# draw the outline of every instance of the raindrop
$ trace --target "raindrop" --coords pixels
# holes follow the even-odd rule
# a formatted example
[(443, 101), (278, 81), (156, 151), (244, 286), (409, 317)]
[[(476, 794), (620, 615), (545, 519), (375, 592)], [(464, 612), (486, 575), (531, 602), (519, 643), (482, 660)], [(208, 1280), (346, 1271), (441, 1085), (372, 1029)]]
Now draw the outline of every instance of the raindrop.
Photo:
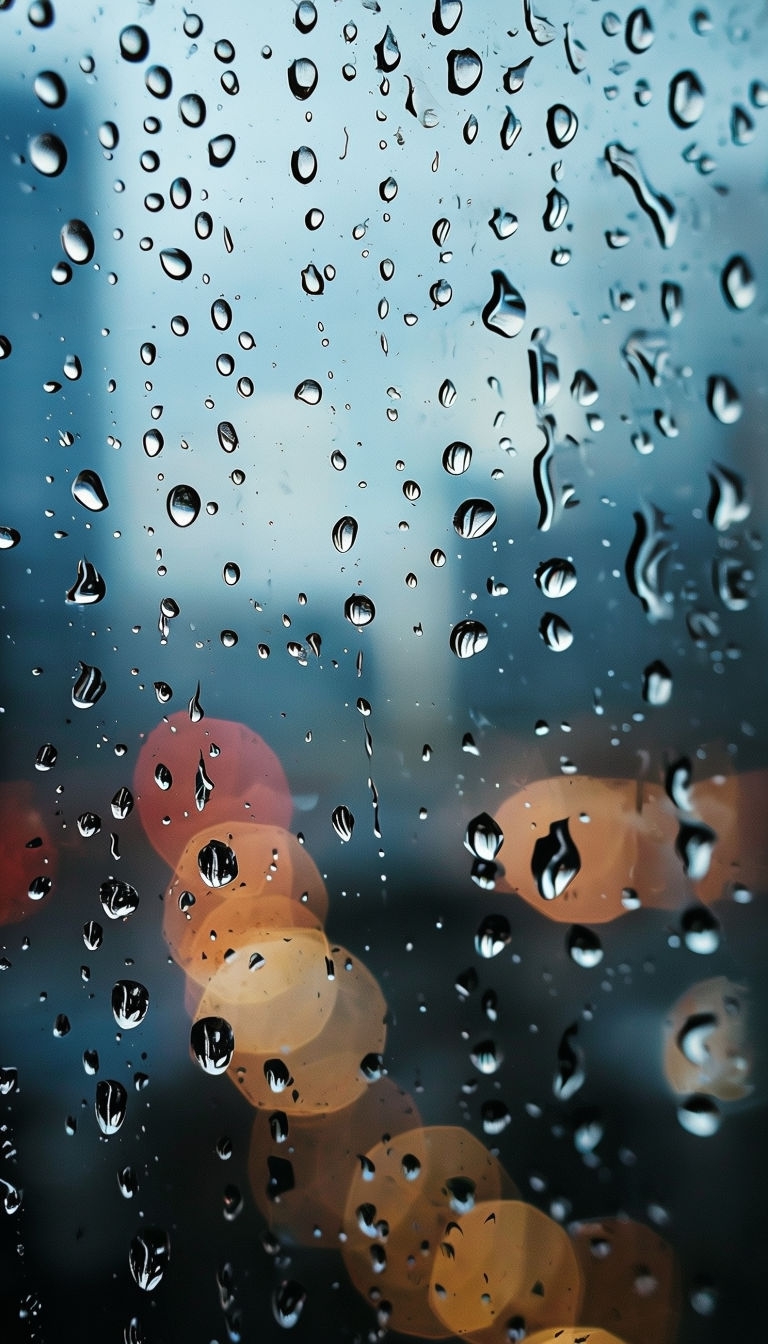
[(313, 262), (301, 271), (301, 281), (304, 292), (311, 295), (317, 295), (324, 293), (324, 279), (321, 273), (317, 269)]
[(133, 1198), (138, 1191), (139, 1186), (137, 1177), (134, 1169), (130, 1166), (125, 1166), (117, 1173), (118, 1186), (123, 1197), (127, 1199)]
[(166, 275), (173, 280), (181, 281), (190, 275), (192, 268), (192, 262), (187, 253), (178, 247), (169, 247), (161, 250), (159, 254), (161, 266)]
[(698, 955), (713, 955), (720, 947), (720, 924), (714, 914), (705, 906), (689, 908), (681, 917), (681, 926), (684, 944), (688, 950)]
[(134, 801), (131, 791), (125, 786), (120, 786), (111, 800), (111, 808), (113, 816), (117, 820), (125, 820), (133, 809)]
[(232, 318), (232, 311), (228, 302), (222, 298), (218, 298), (213, 303), (211, 307), (211, 319), (215, 328), (220, 331), (224, 331), (228, 329), (231, 324)]
[(703, 114), (705, 102), (705, 91), (696, 73), (690, 70), (684, 70), (674, 76), (669, 85), (669, 110), (671, 118), (679, 128), (685, 129), (695, 124)]
[(450, 92), (462, 96), (470, 93), (477, 87), (483, 72), (483, 65), (480, 56), (472, 48), (452, 49), (447, 55), (448, 75), (448, 85)]
[(493, 1098), (484, 1102), (481, 1107), (481, 1119), (483, 1130), (486, 1134), (495, 1136), (501, 1134), (512, 1121), (512, 1116), (506, 1104), (499, 1099)]
[(129, 25), (121, 31), (119, 38), (120, 53), (124, 59), (130, 62), (140, 62), (147, 58), (149, 51), (149, 39), (144, 29), (138, 25)]
[(549, 834), (540, 836), (535, 843), (531, 863), (531, 870), (541, 896), (548, 901), (555, 899), (563, 893), (580, 871), (581, 863), (579, 854), (569, 832), (568, 818), (550, 823)]
[(671, 674), (667, 666), (660, 660), (655, 660), (644, 669), (643, 676), (642, 693), (644, 701), (650, 705), (657, 707), (668, 703), (671, 697), (673, 684)]
[(450, 407), (454, 402), (457, 394), (455, 384), (449, 379), (445, 379), (441, 384), (438, 393), (438, 398), (440, 405), (446, 408)]
[(204, 123), (206, 116), (206, 106), (202, 97), (196, 94), (185, 94), (179, 99), (178, 110), (180, 118), (184, 124), (192, 128), (198, 127)]
[(98, 512), (107, 508), (109, 502), (103, 485), (100, 478), (96, 472), (89, 469), (85, 469), (79, 472), (72, 486), (72, 494), (74, 499), (84, 507), (91, 511)]
[[(645, 176), (636, 153), (628, 150), (614, 141), (605, 148), (605, 157), (615, 175), (622, 176), (629, 184), (639, 204), (650, 218), (662, 246), (667, 249), (672, 246), (676, 238), (678, 226), (678, 217), (673, 204), (668, 198), (653, 189)], [(628, 237), (622, 233), (610, 235), (615, 238), (621, 237), (623, 241), (628, 241)]]
[(139, 1288), (147, 1292), (153, 1292), (160, 1283), (167, 1267), (170, 1255), (170, 1242), (167, 1234), (164, 1230), (153, 1227), (144, 1227), (131, 1241), (129, 1253), (129, 1266), (132, 1277)]
[(118, 1080), (104, 1079), (97, 1083), (94, 1109), (97, 1122), (102, 1133), (107, 1136), (117, 1133), (124, 1121), (126, 1113), (128, 1096), (126, 1089)]
[(223, 133), (211, 139), (208, 144), (208, 155), (209, 163), (213, 168), (223, 167), (232, 159), (236, 146), (235, 138), (231, 134)]
[(313, 181), (316, 175), (318, 167), (317, 157), (312, 149), (306, 145), (302, 145), (291, 154), (291, 171), (294, 179), (303, 184), (307, 184)]
[(99, 891), (100, 902), (105, 913), (109, 918), (115, 920), (127, 917), (134, 913), (139, 907), (139, 897), (135, 887), (125, 881), (109, 879), (101, 884)]
[(576, 588), (577, 576), (575, 567), (570, 560), (561, 558), (553, 558), (541, 563), (535, 572), (535, 580), (539, 588), (548, 598), (553, 599), (564, 597)]
[(334, 546), (339, 553), (346, 553), (354, 546), (358, 532), (358, 524), (354, 517), (346, 515), (338, 519), (332, 530), (332, 538)]
[[(470, 1061), (483, 1075), (491, 1075), (497, 1072), (501, 1065), (504, 1057), (503, 1052), (492, 1040), (484, 1040), (473, 1047), (470, 1052)], [(460, 1208), (458, 1212), (464, 1212)]]
[(560, 616), (554, 613), (545, 613), (541, 619), (539, 626), (539, 634), (549, 649), (556, 652), (566, 651), (573, 643), (573, 633), (567, 622)]
[(150, 457), (156, 456), (161, 452), (164, 445), (164, 439), (162, 433), (155, 428), (144, 433), (142, 441), (145, 453)]
[(316, 88), (318, 80), (318, 71), (313, 61), (307, 58), (300, 58), (293, 61), (288, 68), (288, 82), (291, 93), (299, 100), (304, 100), (310, 97)]
[(220, 888), (226, 886), (238, 877), (238, 862), (234, 850), (226, 843), (217, 839), (211, 839), (198, 852), (197, 863), (200, 874), (207, 885), (213, 888)]
[(449, 474), (456, 476), (464, 474), (469, 468), (472, 458), (472, 448), (468, 444), (461, 441), (455, 441), (446, 447), (442, 456), (442, 464), (445, 471)]
[(264, 1075), (271, 1092), (280, 1093), (293, 1084), (294, 1080), (286, 1064), (280, 1058), (272, 1058), (265, 1061), (263, 1068)]
[(453, 32), (461, 19), (463, 7), (462, 0), (435, 0), (432, 18), (433, 28), (441, 35), (446, 36)]
[(467, 659), (481, 652), (488, 646), (488, 630), (479, 620), (469, 619), (460, 622), (452, 629), (449, 639), (449, 645), (453, 653), (460, 659)]
[(737, 146), (745, 146), (753, 141), (755, 133), (755, 124), (749, 113), (742, 107), (734, 105), (731, 112), (730, 129), (732, 143)]
[(58, 73), (51, 71), (42, 71), (35, 78), (33, 87), (35, 94), (41, 103), (48, 107), (59, 108), (65, 103), (67, 96), (67, 90), (65, 82)]
[(111, 999), (112, 1011), (118, 1026), (126, 1030), (134, 1028), (141, 1024), (146, 1016), (149, 1005), (149, 994), (145, 986), (141, 982), (130, 980), (120, 980), (115, 983), (112, 990)]
[(597, 385), (589, 373), (583, 370), (577, 370), (571, 384), (570, 391), (575, 401), (582, 406), (591, 406), (597, 401), (599, 393)]
[(395, 37), (390, 26), (387, 26), (384, 34), (380, 41), (374, 45), (377, 63), (377, 69), (385, 73), (390, 73), (400, 64), (401, 54)]
[(180, 528), (185, 528), (194, 523), (198, 516), (201, 508), (201, 501), (198, 493), (191, 485), (181, 484), (174, 487), (168, 494), (166, 505), (168, 514), (172, 522)]
[(350, 809), (346, 805), (342, 804), (334, 808), (331, 817), (332, 824), (336, 833), (343, 842), (348, 842), (352, 837), (354, 826), (354, 817)]
[(662, 512), (653, 505), (648, 505), (634, 515), (636, 527), (635, 535), (626, 559), (626, 571), (628, 584), (632, 593), (639, 598), (651, 622), (673, 617), (673, 599), (662, 587), (662, 567), (673, 546), (669, 536), (669, 528)]
[(304, 379), (296, 388), (294, 394), (295, 399), (299, 400), (310, 406), (315, 406), (320, 402), (322, 395), (322, 391), (321, 387), (317, 381), (313, 379)]
[(217, 433), (219, 444), (223, 451), (230, 453), (234, 452), (239, 445), (239, 441), (237, 433), (233, 425), (230, 422), (224, 421), (217, 426)]
[(286, 1329), (292, 1328), (299, 1322), (306, 1300), (306, 1291), (301, 1284), (294, 1280), (285, 1280), (274, 1291), (272, 1297), (272, 1307), (273, 1315), (278, 1325)]
[(683, 306), (683, 291), (681, 285), (668, 281), (664, 281), (661, 288), (661, 307), (665, 318), (670, 327), (676, 327), (682, 322), (684, 313)]
[(91, 919), (83, 927), (83, 940), (86, 947), (89, 951), (93, 951), (98, 950), (102, 944), (103, 938), (103, 931), (101, 925)]
[(499, 240), (503, 241), (510, 237), (517, 231), (518, 225), (518, 219), (516, 215), (499, 207), (495, 207), (489, 223)]
[(464, 539), (477, 539), (487, 534), (495, 527), (497, 520), (496, 510), (490, 501), (482, 499), (472, 498), (463, 502), (456, 511), (453, 518), (453, 527), (457, 534)]
[(55, 177), (61, 174), (66, 166), (68, 157), (66, 148), (62, 140), (56, 135), (52, 133), (42, 133), (30, 139), (28, 148), (30, 160), (34, 168), (42, 175), (50, 177)]
[(72, 604), (89, 605), (97, 603), (103, 599), (106, 593), (106, 583), (93, 564), (84, 558), (78, 561), (77, 570), (77, 576), (75, 582), (66, 594), (66, 602)]
[(81, 661), (79, 665), (81, 670), (72, 688), (71, 696), (73, 705), (80, 709), (88, 709), (97, 703), (106, 690), (106, 683), (99, 668), (85, 663)]
[(706, 399), (708, 408), (713, 416), (722, 424), (729, 425), (736, 423), (741, 417), (743, 408), (738, 392), (729, 379), (723, 375), (713, 375), (708, 378)]
[(88, 226), (84, 221), (77, 219), (71, 219), (62, 228), (60, 236), (62, 247), (69, 260), (78, 265), (84, 265), (92, 260), (95, 250), (95, 245), (93, 236)]
[[(312, 31), (317, 22), (317, 10), (314, 3), (309, 0), (300, 0), (294, 14), (294, 23), (296, 27), (302, 34), (306, 34)], [(228, 59), (231, 60), (234, 55), (234, 48), (232, 54)]]
[(193, 1057), (205, 1073), (215, 1076), (226, 1072), (231, 1062), (235, 1046), (233, 1030), (229, 1022), (221, 1017), (211, 1016), (194, 1021), (190, 1033), (190, 1046)]
[(575, 925), (569, 931), (566, 944), (569, 955), (575, 964), (584, 969), (592, 969), (602, 962), (604, 953), (599, 937), (594, 931), (583, 926)]
[(551, 144), (555, 148), (563, 148), (573, 140), (578, 129), (578, 120), (574, 112), (565, 105), (558, 103), (549, 108), (547, 116), (547, 129)]
[(501, 953), (509, 944), (511, 936), (511, 931), (508, 919), (504, 915), (492, 914), (484, 917), (478, 927), (474, 940), (475, 952), (484, 959), (492, 959)]
[(563, 193), (556, 188), (552, 188), (548, 193), (545, 209), (542, 217), (544, 228), (548, 231), (554, 231), (561, 227), (565, 220), (569, 209), (569, 202)]
[(502, 846), (504, 840), (503, 833), (497, 822), (488, 813), (481, 813), (474, 817), (468, 824), (465, 835), (464, 842), (465, 847), (478, 859), (492, 862)]
[(740, 255), (734, 255), (726, 262), (721, 275), (721, 283), (724, 295), (730, 307), (741, 312), (751, 306), (756, 296), (756, 284), (753, 272), (746, 258)]
[(522, 130), (522, 123), (516, 116), (511, 108), (507, 108), (505, 116), (503, 120), (500, 132), (500, 140), (503, 150), (507, 151), (511, 149), (517, 140)]
[(744, 522), (750, 516), (751, 506), (747, 497), (745, 480), (740, 475), (714, 462), (713, 469), (709, 474), (711, 489), (707, 510), (708, 521), (718, 531), (723, 532), (736, 523)]
[(710, 1137), (716, 1133), (720, 1127), (722, 1117), (718, 1107), (712, 1098), (703, 1094), (692, 1094), (678, 1106), (677, 1117), (680, 1124), (687, 1132), (698, 1137)]
[(358, 628), (363, 628), (372, 622), (375, 616), (375, 607), (373, 601), (364, 594), (353, 594), (344, 603), (344, 614), (347, 620)]
[(557, 1069), (553, 1083), (553, 1093), (558, 1100), (567, 1101), (581, 1089), (586, 1077), (583, 1061), (583, 1054), (579, 1047), (572, 1044), (577, 1034), (577, 1025), (574, 1024), (564, 1032), (558, 1047)]
[(35, 760), (35, 768), (40, 771), (46, 772), (55, 766), (58, 756), (58, 752), (55, 746), (50, 743), (44, 743), (38, 750)]
[(158, 65), (152, 65), (145, 73), (145, 83), (148, 90), (152, 95), (160, 99), (168, 98), (172, 90), (172, 78), (169, 71), (165, 67)]
[(482, 312), (482, 321), (489, 330), (507, 338), (515, 337), (521, 331), (525, 321), (526, 307), (522, 296), (509, 281), (501, 270), (494, 270), (492, 274), (493, 286), (493, 293)]
[(470, 114), (465, 123), (462, 133), (465, 143), (472, 144), (476, 138), (479, 129), (477, 119), (474, 114)]
[(649, 49), (654, 39), (654, 29), (646, 7), (639, 7), (631, 12), (626, 22), (626, 42), (631, 51), (636, 54), (641, 54)]

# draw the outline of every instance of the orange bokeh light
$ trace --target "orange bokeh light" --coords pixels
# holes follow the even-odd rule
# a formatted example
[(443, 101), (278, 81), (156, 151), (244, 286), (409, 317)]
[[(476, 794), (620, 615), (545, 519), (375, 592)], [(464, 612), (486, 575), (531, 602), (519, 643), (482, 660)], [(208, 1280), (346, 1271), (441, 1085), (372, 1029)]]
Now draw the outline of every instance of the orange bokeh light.
[(674, 1251), (653, 1229), (627, 1218), (609, 1218), (575, 1224), (569, 1230), (584, 1276), (584, 1297), (580, 1318), (617, 1334), (625, 1344), (672, 1344), (676, 1338), (680, 1311), (680, 1271)]
[(679, 1096), (701, 1093), (726, 1101), (739, 1100), (753, 1091), (748, 1081), (753, 1057), (747, 1043), (747, 1014), (744, 989), (721, 976), (695, 984), (676, 1001), (666, 1021), (663, 1063), (665, 1076), (672, 1090)]

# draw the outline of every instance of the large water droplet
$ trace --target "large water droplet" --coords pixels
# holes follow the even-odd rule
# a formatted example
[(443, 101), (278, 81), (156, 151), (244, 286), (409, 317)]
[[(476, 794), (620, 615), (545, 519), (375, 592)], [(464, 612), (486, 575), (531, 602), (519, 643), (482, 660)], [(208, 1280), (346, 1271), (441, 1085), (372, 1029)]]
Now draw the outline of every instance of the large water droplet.
[(385, 73), (390, 73), (400, 64), (401, 55), (397, 41), (391, 27), (388, 25), (382, 38), (374, 46), (377, 62), (377, 69)]
[(504, 842), (503, 832), (496, 821), (488, 813), (481, 813), (474, 817), (468, 824), (465, 835), (464, 843), (466, 848), (478, 859), (491, 862), (495, 859)]
[(501, 270), (494, 270), (492, 274), (493, 286), (493, 293), (482, 312), (482, 321), (489, 330), (507, 338), (515, 337), (522, 330), (526, 314), (525, 302), (522, 296), (510, 282)]
[(79, 472), (72, 485), (72, 494), (74, 499), (85, 508), (95, 512), (102, 511), (108, 507), (108, 498), (100, 477), (96, 472), (89, 469), (85, 469)]
[(549, 232), (554, 231), (561, 227), (567, 217), (569, 206), (568, 200), (558, 188), (552, 188), (548, 193), (542, 219), (545, 229)]
[(641, 54), (649, 49), (654, 39), (654, 29), (646, 7), (638, 7), (630, 13), (626, 23), (626, 42), (631, 51), (637, 54)]
[(460, 20), (463, 8), (462, 0), (435, 0), (432, 18), (434, 30), (445, 37), (454, 31)]
[(358, 525), (356, 519), (349, 515), (345, 515), (336, 522), (332, 530), (332, 538), (334, 546), (340, 553), (346, 553), (354, 546), (358, 532)]
[(496, 510), (491, 502), (484, 499), (473, 498), (462, 502), (453, 517), (453, 526), (458, 535), (465, 539), (477, 539), (487, 534), (495, 527), (497, 520)]
[(192, 93), (181, 96), (178, 105), (178, 110), (180, 118), (185, 125), (193, 128), (198, 127), (204, 123), (206, 116), (206, 106), (202, 97), (197, 94)]
[(214, 1076), (224, 1073), (230, 1065), (235, 1046), (234, 1035), (231, 1025), (225, 1018), (211, 1016), (196, 1020), (193, 1024), (190, 1033), (190, 1045), (193, 1056), (204, 1072)]
[(132, 1277), (139, 1288), (147, 1292), (152, 1292), (159, 1286), (168, 1265), (170, 1254), (170, 1243), (168, 1235), (164, 1230), (154, 1227), (142, 1227), (141, 1231), (132, 1239), (129, 1252), (129, 1266)]
[(721, 275), (721, 282), (725, 299), (733, 309), (740, 311), (747, 309), (755, 300), (757, 289), (754, 274), (748, 261), (742, 255), (734, 255), (726, 262)]
[(235, 152), (236, 146), (235, 137), (227, 133), (222, 133), (211, 139), (208, 144), (208, 155), (209, 163), (213, 168), (223, 167), (231, 160)]
[(170, 247), (161, 250), (159, 254), (162, 269), (169, 278), (180, 281), (189, 276), (192, 270), (192, 263), (188, 254), (179, 247)]
[(531, 870), (541, 896), (546, 900), (554, 900), (562, 894), (580, 871), (581, 863), (578, 851), (570, 835), (568, 818), (551, 823), (547, 836), (542, 835), (535, 843), (531, 862)]
[(139, 62), (145, 60), (149, 52), (149, 39), (146, 32), (141, 26), (133, 24), (126, 27), (121, 31), (119, 38), (120, 53), (124, 59), (130, 62)]
[(714, 375), (709, 377), (707, 385), (707, 406), (711, 413), (721, 424), (728, 425), (734, 424), (740, 419), (743, 412), (743, 406), (736, 388), (725, 375)]
[(166, 504), (168, 514), (172, 522), (181, 528), (185, 528), (194, 523), (200, 513), (201, 503), (199, 494), (192, 486), (185, 484), (179, 484), (169, 492)]
[(442, 464), (445, 471), (449, 474), (456, 476), (463, 474), (468, 470), (472, 459), (472, 449), (469, 444), (459, 441), (455, 441), (446, 447), (442, 456)]
[(570, 560), (561, 558), (552, 558), (540, 564), (535, 573), (535, 581), (542, 592), (550, 599), (564, 597), (575, 588), (577, 581), (576, 568)]
[(541, 637), (548, 648), (555, 652), (562, 652), (567, 650), (573, 642), (573, 632), (564, 618), (554, 613), (545, 613), (540, 622), (539, 631)]
[(48, 107), (55, 108), (63, 106), (67, 97), (67, 89), (64, 81), (59, 74), (53, 71), (42, 71), (35, 78), (33, 87), (35, 94), (41, 103)]
[(559, 103), (550, 107), (547, 116), (547, 129), (551, 144), (555, 148), (563, 148), (573, 140), (578, 129), (578, 120), (575, 113), (564, 104)]
[(304, 100), (310, 97), (316, 88), (318, 81), (318, 73), (317, 68), (313, 61), (308, 58), (298, 58), (292, 62), (288, 69), (288, 81), (289, 87), (294, 97), (300, 100)]
[(713, 467), (709, 475), (711, 490), (707, 510), (708, 521), (718, 531), (723, 532), (728, 530), (731, 526), (745, 521), (751, 513), (751, 505), (747, 496), (746, 483), (741, 475), (717, 463), (713, 463)]
[(574, 925), (569, 932), (567, 940), (567, 950), (574, 963), (584, 969), (592, 969), (601, 963), (604, 955), (602, 945), (598, 936), (593, 930), (579, 925)]
[(237, 857), (233, 849), (226, 842), (216, 839), (211, 839), (199, 850), (197, 862), (200, 873), (207, 885), (213, 888), (221, 888), (234, 881), (238, 875), (238, 864)]
[(653, 189), (643, 171), (636, 152), (625, 149), (621, 144), (614, 142), (606, 147), (605, 156), (614, 174), (622, 177), (629, 183), (638, 202), (651, 220), (661, 244), (665, 248), (671, 247), (677, 235), (678, 217), (673, 204), (667, 197)]
[(709, 1137), (715, 1134), (720, 1127), (722, 1118), (718, 1107), (712, 1098), (703, 1094), (693, 1094), (680, 1104), (677, 1113), (678, 1121), (687, 1132), (698, 1137)]
[(470, 94), (477, 86), (483, 73), (483, 63), (477, 52), (470, 48), (452, 50), (447, 54), (448, 77), (448, 86), (451, 93), (462, 95)]
[(117, 1025), (123, 1029), (132, 1029), (140, 1025), (146, 1016), (149, 1005), (149, 992), (141, 982), (126, 979), (118, 981), (113, 986), (111, 997), (112, 1011)]
[(165, 67), (158, 65), (153, 65), (146, 70), (145, 83), (148, 90), (155, 98), (164, 99), (169, 97), (172, 90), (172, 78), (170, 73)]
[(696, 73), (691, 70), (685, 70), (676, 74), (670, 82), (669, 91), (669, 111), (673, 121), (678, 127), (685, 129), (695, 124), (703, 114), (705, 103), (705, 90)]
[(311, 406), (315, 406), (320, 402), (322, 395), (322, 388), (316, 380), (312, 379), (304, 379), (296, 388), (294, 394), (295, 398)]
[(126, 1089), (119, 1081), (111, 1079), (103, 1079), (97, 1083), (94, 1109), (97, 1122), (102, 1133), (106, 1136), (114, 1135), (123, 1124), (126, 1115), (128, 1095)]
[(720, 947), (720, 923), (708, 907), (702, 906), (689, 908), (681, 917), (681, 926), (684, 944), (688, 950), (698, 955), (713, 955)]
[(308, 146), (302, 145), (291, 154), (291, 171), (294, 178), (302, 184), (307, 184), (314, 180), (317, 172), (318, 164), (315, 152)]
[(344, 605), (344, 614), (347, 620), (358, 628), (366, 626), (372, 622), (375, 616), (375, 607), (373, 601), (367, 596), (363, 594), (353, 594), (346, 601)]
[(66, 603), (89, 605), (97, 603), (103, 599), (106, 593), (106, 583), (93, 564), (83, 557), (78, 561), (77, 570), (77, 576), (75, 582), (66, 594)]
[(310, 0), (300, 0), (294, 15), (294, 23), (297, 29), (303, 34), (307, 34), (313, 30), (317, 22), (317, 10), (315, 4)]
[(69, 260), (78, 265), (87, 264), (93, 258), (95, 247), (93, 236), (88, 226), (84, 221), (77, 219), (71, 219), (62, 228), (60, 236), (62, 247)]
[(139, 898), (136, 888), (127, 882), (110, 878), (101, 884), (99, 891), (100, 902), (105, 913), (109, 918), (115, 920), (127, 917), (134, 913), (139, 907)]
[(30, 139), (28, 148), (30, 160), (34, 168), (44, 176), (55, 177), (62, 173), (66, 166), (68, 157), (66, 148), (63, 141), (56, 135), (52, 133), (42, 133)]
[(476, 655), (484, 650), (488, 643), (488, 630), (479, 620), (469, 619), (461, 621), (452, 629), (449, 639), (449, 645), (453, 653), (460, 659), (467, 659)]
[(352, 837), (354, 826), (354, 816), (349, 808), (346, 805), (342, 804), (334, 808), (331, 817), (332, 824), (336, 833), (343, 842), (348, 842)]

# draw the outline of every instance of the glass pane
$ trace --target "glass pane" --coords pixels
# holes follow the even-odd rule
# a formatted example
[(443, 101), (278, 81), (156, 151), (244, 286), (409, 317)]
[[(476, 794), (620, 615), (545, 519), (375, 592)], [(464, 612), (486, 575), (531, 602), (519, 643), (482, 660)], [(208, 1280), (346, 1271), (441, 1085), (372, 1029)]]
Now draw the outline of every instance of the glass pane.
[(760, 1178), (766, 1100), (757, 1051), (766, 1009), (761, 903), (768, 885), (763, 512), (766, 28), (762, 4), (641, 6), (354, 2), (82, 8), (69, 0), (0, 0), (4, 230), (0, 356), (6, 489), (0, 527), (3, 614), (0, 1163), (3, 1339), (195, 1340), (384, 1338), (703, 1344), (752, 1330), (762, 1315)]

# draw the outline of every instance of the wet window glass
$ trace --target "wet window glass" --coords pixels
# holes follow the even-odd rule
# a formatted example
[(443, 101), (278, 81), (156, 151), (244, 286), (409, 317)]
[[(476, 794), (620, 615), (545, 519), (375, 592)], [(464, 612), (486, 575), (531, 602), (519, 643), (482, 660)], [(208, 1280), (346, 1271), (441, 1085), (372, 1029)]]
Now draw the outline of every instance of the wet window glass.
[(762, 5), (524, 0), (317, 0), (84, 7), (71, 0), (0, 0), (3, 242), (0, 259), (2, 754), (0, 769), (0, 1332), (5, 1341), (227, 1342), (469, 1339), (477, 1344), (703, 1344), (750, 1335), (762, 1320), (765, 959), (768, 775), (764, 561), (766, 19)]

